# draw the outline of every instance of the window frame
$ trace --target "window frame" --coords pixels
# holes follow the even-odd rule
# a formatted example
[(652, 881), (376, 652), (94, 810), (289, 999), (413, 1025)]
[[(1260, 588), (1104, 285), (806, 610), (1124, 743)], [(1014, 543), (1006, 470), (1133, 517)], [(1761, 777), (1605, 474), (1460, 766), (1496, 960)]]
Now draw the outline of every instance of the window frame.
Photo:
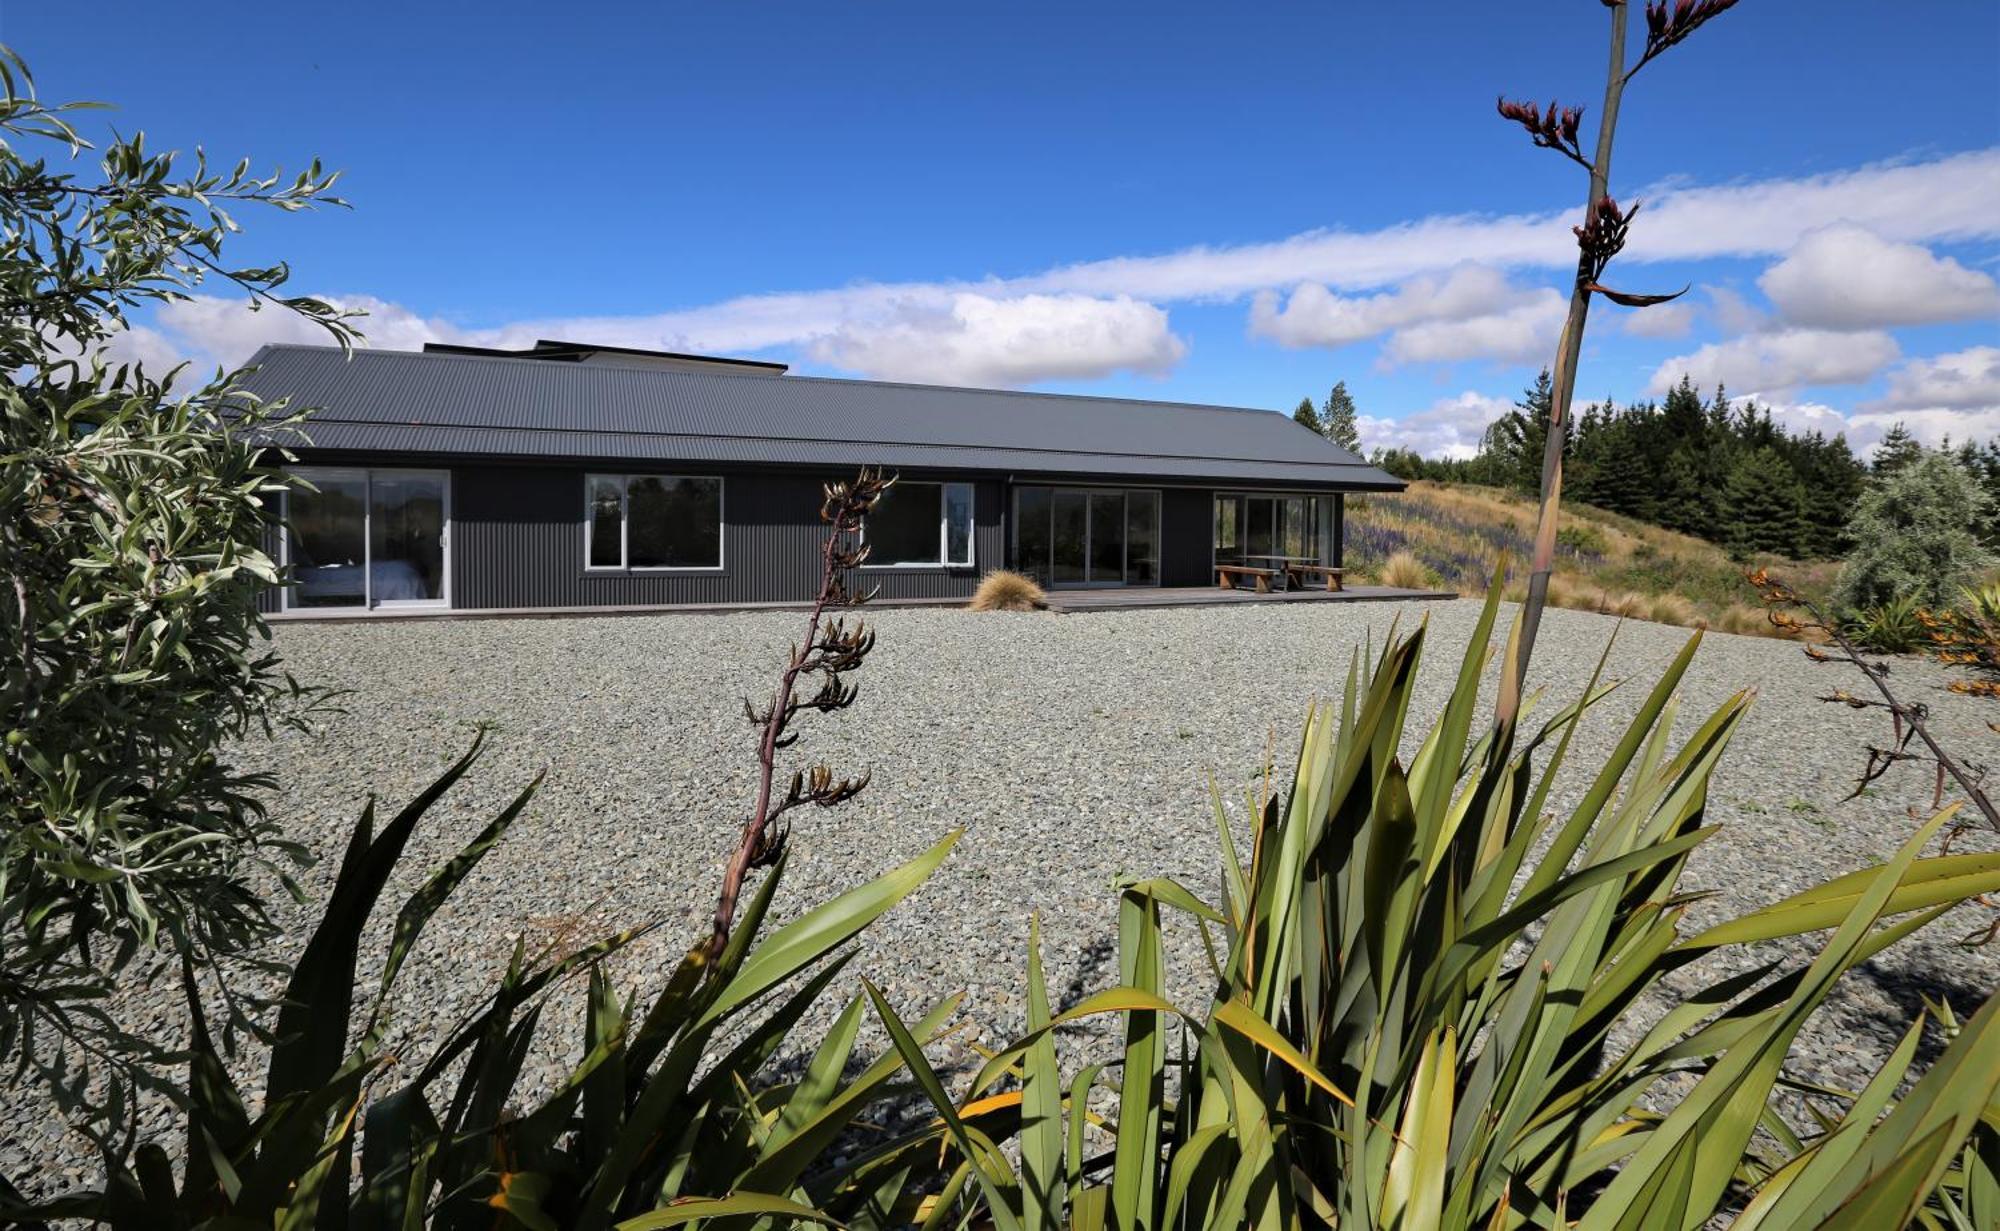
[[(938, 489), (938, 535), (936, 560), (889, 563), (864, 562), (861, 568), (865, 570), (920, 570), (973, 569), (977, 556), (978, 500), (976, 482), (936, 479), (920, 479), (897, 484), (904, 487), (933, 486)], [(949, 560), (949, 488), (960, 487), (965, 488), (967, 514), (966, 557), (963, 561)], [(867, 546), (867, 525), (864, 518), (861, 535), (862, 546)]]
[[(383, 611), (422, 612), (452, 609), (452, 551), (454, 472), (448, 467), (390, 466), (308, 463), (284, 466), (285, 473), (312, 483), (314, 478), (361, 479), (363, 492), (361, 508), (363, 603), (352, 606), (298, 606), (296, 578), (279, 587), (279, 614), (323, 618), (354, 618)], [(374, 594), (373, 489), (376, 474), (433, 476), (441, 479), (441, 511), (439, 596), (433, 599), (377, 599)], [(291, 521), (293, 491), (285, 490), (279, 497), (280, 524), (277, 539), (277, 562), (288, 574), (295, 562), (294, 531)]]
[[(586, 471), (583, 477), (583, 569), (585, 573), (601, 575), (674, 573), (721, 573), (727, 568), (727, 476), (687, 473)], [(630, 563), (629, 542), (630, 533), (629, 484), (635, 479), (657, 479), (667, 483), (689, 480), (713, 481), (717, 487), (717, 563), (710, 565), (634, 565)], [(596, 480), (615, 480), (618, 486), (619, 534), (619, 564), (592, 564), (596, 533), (596, 522), (593, 493)]]

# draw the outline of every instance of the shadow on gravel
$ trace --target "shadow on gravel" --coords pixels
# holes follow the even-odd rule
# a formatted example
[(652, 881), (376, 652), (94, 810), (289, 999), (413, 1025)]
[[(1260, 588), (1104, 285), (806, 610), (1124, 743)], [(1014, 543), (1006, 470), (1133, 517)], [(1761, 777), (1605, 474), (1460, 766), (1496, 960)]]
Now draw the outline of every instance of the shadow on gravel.
[[(1947, 1004), (1962, 1020), (1974, 1014), (1992, 990), (1931, 970), (1889, 969), (1871, 961), (1856, 968), (1849, 977), (1865, 981), (1897, 1006), (1899, 1013), (1883, 1021), (1872, 1016), (1854, 1023), (1882, 1042), (1885, 1049), (1894, 1045), (1912, 1020), (1925, 1009), (1925, 1001)], [(1915, 1064), (1921, 1068), (1928, 1068), (1941, 1055), (1946, 1041), (1939, 1030), (1927, 1027), (1918, 1046)]]

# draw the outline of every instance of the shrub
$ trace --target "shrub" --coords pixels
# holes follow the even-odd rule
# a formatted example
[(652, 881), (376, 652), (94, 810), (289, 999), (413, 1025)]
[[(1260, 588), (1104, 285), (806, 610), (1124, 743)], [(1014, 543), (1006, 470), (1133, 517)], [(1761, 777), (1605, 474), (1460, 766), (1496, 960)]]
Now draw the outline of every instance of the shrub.
[(65, 120), (70, 108), (39, 104), (22, 61), (0, 47), (0, 273), (9, 306), (0, 320), (0, 368), (10, 374), (0, 411), (0, 565), (14, 582), (0, 608), (0, 699), (9, 729), (0, 756), (0, 1053), (32, 1054), (44, 1026), (73, 1042), (80, 1030), (116, 1039), (116, 1023), (91, 1004), (111, 973), (137, 953), (159, 945), (198, 963), (245, 947), (270, 931), (252, 876), (257, 864), (288, 851), (257, 798), (269, 780), (238, 775), (225, 760), (229, 742), (301, 717), (313, 695), (285, 676), (270, 651), (254, 594), (280, 577), (263, 547), (268, 503), (283, 479), (258, 439), (297, 426), (292, 417), (239, 403), (232, 374), (179, 393), (172, 373), (110, 363), (131, 312), (190, 297), (207, 272), (260, 302), (308, 316), (345, 343), (352, 333), (328, 304), (278, 296), (284, 267), (228, 271), (219, 261), (243, 203), (296, 211), (338, 201), (317, 164), (290, 183), (250, 177), (245, 163), (226, 176), (146, 149), (140, 136), (110, 144), (91, 176), (67, 167), (89, 148)]
[[(1938, 1226), (1984, 1226), (2000, 1215), (1994, 1129), (1984, 1124), (2000, 1055), (2000, 996), (1966, 1022), (1934, 1009), (1950, 1040), (1931, 1069), (1896, 1100), (1925, 1024), (1915, 1023), (1864, 1092), (1827, 1098), (1815, 1129), (1802, 1133), (1779, 1114), (1790, 1089), (1781, 1066), (1795, 1036), (1843, 974), (2000, 877), (1988, 855), (1917, 856), (1950, 815), (1923, 824), (1892, 860), (1690, 935), (1680, 880), (1691, 851), (1715, 832), (1702, 824), (1708, 781), (1750, 698), (1739, 692), (1672, 751), (1666, 737), (1698, 634), (1669, 666), (1567, 817), (1545, 810), (1583, 716), (1605, 692), (1596, 682), (1531, 736), (1504, 725), (1475, 737), (1473, 726), (1499, 588), (1494, 586), (1440, 721), (1419, 741), (1402, 730), (1420, 666), (1422, 631), (1352, 665), (1339, 703), (1310, 712), (1291, 787), (1255, 807), (1247, 866), (1217, 800), (1221, 898), (1211, 905), (1171, 880), (1127, 881), (1120, 896), (1120, 985), (1053, 1013), (1034, 939), (1027, 957), (1027, 1033), (992, 1057), (955, 1099), (878, 994), (873, 1006), (938, 1114), (937, 1143), (913, 1142), (902, 1159), (940, 1167), (914, 1187), (940, 1194), (918, 1209), (930, 1226), (1417, 1227), (1459, 1231), (1509, 1225), (1689, 1231), (1738, 1202), (1762, 1231), (1829, 1226), (1901, 1226), (1921, 1209)], [(1168, 912), (1193, 916), (1218, 984), (1203, 1010), (1164, 1000), (1163, 926)], [(1065, 1086), (1053, 1034), (1085, 1018), (1108, 1015), (1123, 1024), (1123, 1057), (1098, 1057)], [(1747, 947), (1832, 928), (1813, 961), (1788, 970), (1756, 964)], [(1673, 1006), (1633, 1041), (1612, 1045), (1611, 1032), (1653, 992)], [(1103, 1123), (1116, 1141), (1094, 1157), (1081, 1148), (1086, 1122)], [(1678, 987), (1709, 954), (1710, 986)]]
[(1961, 589), (1975, 582), (1994, 562), (1975, 534), (1987, 514), (1989, 500), (1974, 477), (1951, 456), (1930, 452), (1879, 480), (1863, 495), (1847, 528), (1854, 545), (1837, 582), (1832, 603), (1835, 613), (1844, 618), (1906, 598), (1916, 607), (1942, 609), (1957, 600)]
[(1433, 588), (1438, 583), (1434, 573), (1410, 551), (1397, 551), (1386, 559), (1380, 570), (1380, 581), (1385, 586), (1401, 589), (1424, 590)]
[(1031, 578), (1021, 573), (997, 568), (985, 574), (968, 606), (972, 611), (1027, 611), (1045, 608), (1047, 604), (1045, 591)]
[(1610, 543), (1602, 530), (1587, 522), (1572, 521), (1559, 527), (1557, 533), (1557, 542), (1559, 546), (1568, 548), (1572, 551), (1602, 556), (1610, 550)]
[[(519, 941), (503, 982), (429, 1054), (393, 1059), (384, 1052), (401, 968), (433, 918), (535, 795), (538, 779), (402, 903), (380, 979), (363, 984), (358, 956), (371, 914), (421, 821), (480, 756), (483, 734), (461, 759), (377, 832), (372, 802), (356, 826), (324, 910), (289, 976), (258, 1103), (232, 1077), (212, 1041), (196, 981), (184, 981), (191, 1032), (181, 1138), (198, 1145), (178, 1162), (152, 1141), (125, 1157), (107, 1150), (104, 1185), (38, 1205), (21, 1201), (0, 1176), (0, 1224), (59, 1218), (99, 1220), (118, 1231), (174, 1226), (608, 1227), (673, 1200), (686, 1213), (730, 1214), (729, 1195), (740, 1189), (791, 1194), (810, 1168), (816, 1201), (829, 1210), (865, 1207), (876, 1182), (863, 1156), (836, 1162), (828, 1146), (859, 1117), (884, 1101), (902, 1067), (894, 1055), (850, 1067), (862, 1002), (857, 995), (818, 1046), (801, 1081), (743, 1101), (762, 1068), (853, 955), (834, 955), (935, 870), (958, 837), (954, 832), (917, 859), (766, 932), (764, 925), (788, 861), (781, 851), (716, 956), (703, 935), (644, 1000), (615, 994), (603, 964), (651, 927), (626, 930), (570, 952), (531, 955)], [(588, 978), (577, 1064), (551, 1095), (525, 1099), (525, 1066), (550, 995), (584, 975)], [(928, 1041), (958, 1005), (950, 996), (914, 1027)], [(777, 1197), (760, 1208), (778, 1216), (806, 1212)], [(745, 1114), (771, 1117), (758, 1133), (744, 1128)]]
[(1902, 596), (1855, 613), (1844, 623), (1843, 630), (1852, 641), (1864, 648), (1884, 653), (1908, 653), (1927, 643), (1929, 639), (1923, 613), (1913, 596)]

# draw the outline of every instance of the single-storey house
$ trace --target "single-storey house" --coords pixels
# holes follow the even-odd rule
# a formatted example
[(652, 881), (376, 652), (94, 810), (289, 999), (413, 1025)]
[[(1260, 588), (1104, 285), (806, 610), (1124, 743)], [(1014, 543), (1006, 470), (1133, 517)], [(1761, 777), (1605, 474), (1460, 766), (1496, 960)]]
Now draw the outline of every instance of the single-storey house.
[(313, 489), (289, 495), (276, 549), (294, 581), (264, 601), (273, 614), (572, 609), (805, 601), (817, 588), (821, 484), (870, 464), (900, 476), (863, 531), (872, 554), (855, 583), (889, 598), (965, 598), (990, 569), (1016, 568), (1052, 587), (1215, 585), (1218, 566), (1276, 554), (1340, 565), (1345, 493), (1400, 490), (1401, 482), (1277, 412), (1200, 405), (793, 376), (783, 364), (546, 341), (520, 351), (431, 344), (422, 353), (273, 344), (257, 353), (247, 390), (316, 409), (293, 452)]

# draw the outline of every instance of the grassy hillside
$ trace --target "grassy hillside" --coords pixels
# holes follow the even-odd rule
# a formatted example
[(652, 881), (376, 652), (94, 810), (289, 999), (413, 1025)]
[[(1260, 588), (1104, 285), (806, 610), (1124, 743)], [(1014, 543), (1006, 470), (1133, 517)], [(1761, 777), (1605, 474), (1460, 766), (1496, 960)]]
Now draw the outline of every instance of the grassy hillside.
[[(1658, 622), (1761, 635), (1774, 634), (1741, 574), (1745, 566), (1711, 543), (1591, 507), (1565, 504), (1549, 601), (1556, 606), (1608, 612)], [(1420, 567), (1429, 583), (1468, 594), (1483, 593), (1500, 554), (1508, 554), (1514, 576), (1509, 597), (1518, 597), (1531, 549), (1536, 507), (1528, 497), (1496, 488), (1417, 481), (1404, 494), (1348, 497), (1346, 565), (1361, 578), (1409, 585)], [(1807, 594), (1823, 594), (1839, 568), (1837, 562), (1798, 562), (1763, 555), (1747, 566), (1766, 565)]]

